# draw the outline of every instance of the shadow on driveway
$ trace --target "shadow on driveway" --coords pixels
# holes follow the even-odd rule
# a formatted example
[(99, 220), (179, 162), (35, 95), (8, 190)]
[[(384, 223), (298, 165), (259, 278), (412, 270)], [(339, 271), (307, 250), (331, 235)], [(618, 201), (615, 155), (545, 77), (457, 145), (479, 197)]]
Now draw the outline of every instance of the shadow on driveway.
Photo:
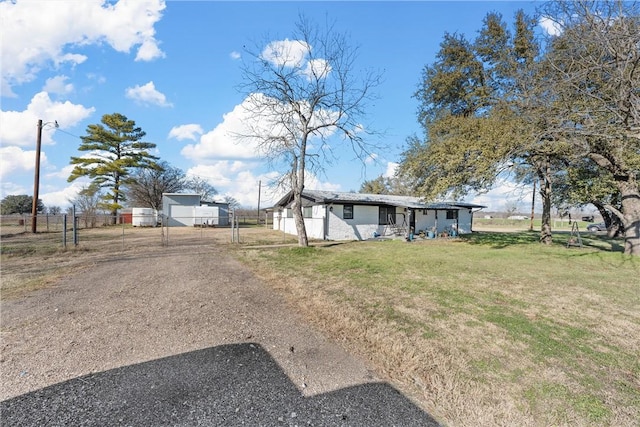
[(310, 397), (304, 397), (270, 355), (258, 344), (247, 343), (218, 346), (80, 377), (0, 402), (0, 419), (3, 426), (162, 426), (166, 425), (179, 426), (294, 426), (439, 426), (434, 419), (386, 383), (368, 383)]

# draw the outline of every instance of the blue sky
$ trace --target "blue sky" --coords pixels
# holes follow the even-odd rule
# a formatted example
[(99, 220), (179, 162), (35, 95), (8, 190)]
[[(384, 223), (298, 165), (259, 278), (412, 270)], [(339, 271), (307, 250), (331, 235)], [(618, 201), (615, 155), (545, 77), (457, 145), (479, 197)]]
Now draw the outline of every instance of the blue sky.
[[(389, 2), (269, 2), (125, 0), (107, 2), (100, 0), (0, 1), (0, 28), (2, 76), (0, 124), (0, 195), (33, 193), (37, 119), (49, 123), (57, 120), (60, 127), (43, 126), (40, 196), (46, 206), (65, 206), (88, 181), (67, 182), (70, 157), (84, 154), (76, 150), (89, 124), (99, 123), (102, 115), (116, 112), (126, 115), (147, 133), (145, 140), (157, 144), (156, 155), (191, 175), (206, 179), (223, 195), (230, 195), (246, 207), (257, 205), (259, 180), (262, 184), (261, 205), (266, 207), (281, 195), (267, 184), (279, 173), (258, 157), (247, 155), (248, 148), (228, 136), (241, 119), (238, 111), (244, 96), (237, 88), (242, 81), (240, 70), (243, 59), (248, 59), (243, 46), (262, 46), (291, 37), (300, 13), (320, 25), (327, 19), (334, 22), (337, 30), (347, 33), (351, 44), (360, 47), (356, 68), (383, 70), (384, 83), (377, 88), (378, 99), (367, 112), (366, 121), (384, 134), (385, 149), (364, 165), (346, 153), (321, 176), (310, 176), (306, 188), (342, 191), (358, 190), (363, 181), (392, 172), (408, 136), (422, 132), (416, 120), (417, 101), (413, 98), (424, 66), (433, 62), (445, 32), (458, 32), (474, 38), (487, 12), (498, 11), (510, 23), (517, 9), (533, 12), (538, 2), (435, 1)], [(519, 190), (503, 181), (491, 193), (467, 199), (498, 210), (521, 199), (524, 207), (530, 203), (530, 189)]]

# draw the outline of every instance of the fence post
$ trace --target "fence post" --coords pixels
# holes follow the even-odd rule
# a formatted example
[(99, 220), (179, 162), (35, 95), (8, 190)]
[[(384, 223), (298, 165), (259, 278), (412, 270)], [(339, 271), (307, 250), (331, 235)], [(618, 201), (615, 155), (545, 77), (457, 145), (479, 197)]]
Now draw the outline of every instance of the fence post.
[(73, 229), (73, 240), (74, 246), (78, 246), (78, 229), (76, 213), (76, 208), (74, 204), (73, 207), (72, 213), (73, 217), (72, 221), (73, 221), (72, 225)]
[[(125, 226), (123, 218), (120, 216), (120, 220), (122, 225), (122, 251), (124, 251), (125, 247)], [(116, 220), (117, 222), (117, 217)], [(118, 214), (120, 215), (122, 214)]]
[(235, 220), (234, 212), (232, 211), (230, 216), (231, 220), (231, 242), (234, 243), (235, 234), (234, 229), (234, 218)]
[(66, 250), (67, 245), (67, 214), (63, 214), (63, 233), (62, 231), (63, 237), (63, 249), (64, 247)]
[(169, 246), (169, 228), (171, 228), (171, 217), (167, 215), (167, 246)]

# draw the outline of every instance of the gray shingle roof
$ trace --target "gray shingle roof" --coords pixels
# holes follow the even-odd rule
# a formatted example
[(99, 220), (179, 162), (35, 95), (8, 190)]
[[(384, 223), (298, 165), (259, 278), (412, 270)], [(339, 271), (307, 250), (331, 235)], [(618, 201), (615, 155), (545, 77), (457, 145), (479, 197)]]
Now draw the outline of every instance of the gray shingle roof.
[[(303, 190), (303, 197), (313, 204), (328, 204), (332, 203), (339, 204), (384, 205), (417, 209), (434, 209), (485, 208), (485, 206), (468, 203), (456, 202), (443, 202), (425, 203), (420, 197), (358, 193), (325, 191), (317, 190)], [(292, 193), (290, 192), (275, 204), (276, 207), (283, 207), (288, 205), (291, 201)]]

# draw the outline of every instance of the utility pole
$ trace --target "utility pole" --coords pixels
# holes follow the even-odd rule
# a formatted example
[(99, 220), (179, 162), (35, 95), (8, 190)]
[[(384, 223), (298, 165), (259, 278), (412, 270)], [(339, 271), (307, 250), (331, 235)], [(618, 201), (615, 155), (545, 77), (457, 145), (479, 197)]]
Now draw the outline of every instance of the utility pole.
[(259, 226), (260, 218), (260, 206), (261, 188), (261, 180), (259, 180), (259, 184), (258, 199), (258, 205), (257, 209), (258, 217), (257, 223)]
[(43, 123), (41, 119), (38, 120), (37, 131), (36, 156), (35, 167), (34, 186), (32, 206), (32, 218), (31, 229), (32, 233), (36, 233), (37, 229), (37, 212), (39, 192), (39, 184), (40, 164), (41, 144)]
[(35, 165), (34, 188), (32, 204), (32, 220), (31, 229), (32, 233), (36, 233), (37, 229), (37, 213), (39, 193), (40, 160), (41, 154), (42, 131), (43, 127), (48, 124), (53, 124), (57, 129), (59, 126), (57, 121), (44, 123), (43, 125), (43, 121), (39, 118), (37, 126), (36, 158)]

